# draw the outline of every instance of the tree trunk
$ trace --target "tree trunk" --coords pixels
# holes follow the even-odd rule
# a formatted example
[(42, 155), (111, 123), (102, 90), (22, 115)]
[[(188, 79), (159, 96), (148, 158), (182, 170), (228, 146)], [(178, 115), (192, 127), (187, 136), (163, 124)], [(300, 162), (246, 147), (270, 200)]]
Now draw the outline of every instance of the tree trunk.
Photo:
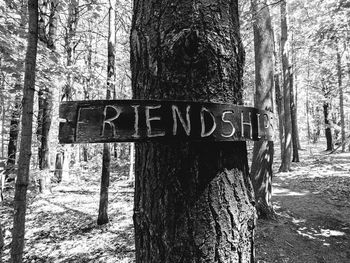
[(106, 143), (104, 144), (103, 145), (103, 159), (102, 174), (101, 178), (100, 195), (99, 210), (97, 222), (98, 225), (102, 225), (107, 223), (109, 222), (108, 213), (108, 192), (110, 177), (110, 144)]
[[(50, 153), (49, 144), (49, 136), (52, 119), (52, 114), (53, 100), (51, 88), (40, 85), (38, 104), (38, 122), (37, 135), (39, 143), (38, 152), (39, 168), (41, 171), (41, 178), (39, 179), (40, 189), (41, 192), (45, 192), (50, 186), (50, 181), (49, 172), (50, 166), (49, 151)], [(51, 51), (55, 50), (54, 40), (56, 36), (57, 26), (56, 3), (48, 1), (43, 1), (43, 2), (40, 14), (39, 27), (39, 39), (44, 42)], [(46, 28), (50, 29), (46, 33)]]
[(134, 143), (130, 143), (130, 158), (129, 175), (128, 180), (130, 183), (134, 183), (135, 179), (135, 171), (134, 167), (135, 159), (135, 150)]
[(29, 181), (29, 170), (31, 153), (32, 133), (33, 111), (33, 105), (35, 86), (35, 73), (38, 37), (38, 0), (28, 0), (29, 25), (27, 51), (25, 61), (25, 74), (23, 92), (22, 115), (22, 126), (21, 139), (17, 178), (15, 187), (14, 206), (14, 220), (12, 234), (11, 262), (16, 263), (22, 263), (24, 243), (25, 229), (26, 199), (27, 189)]
[[(79, 14), (78, 10), (79, 0), (69, 0), (68, 7), (68, 12), (67, 25), (65, 29), (66, 33), (64, 37), (64, 47), (66, 54), (67, 58), (66, 63), (67, 69), (73, 65), (73, 59), (75, 51), (75, 45), (74, 38), (76, 34), (77, 27), (79, 18)], [(72, 150), (72, 145), (63, 145), (64, 151), (63, 157), (62, 172), (62, 180), (65, 181), (69, 179), (69, 173), (71, 160)], [(61, 101), (65, 100), (69, 101), (73, 99), (73, 79), (71, 71), (68, 71), (66, 82), (62, 90)], [(56, 155), (56, 161), (58, 159)]]
[(284, 135), (284, 104), (283, 97), (280, 84), (280, 76), (279, 74), (275, 74), (274, 80), (275, 86), (275, 93), (276, 99), (277, 111), (279, 127), (279, 137), (281, 153), (281, 160), (283, 160), (283, 158), (284, 150), (283, 152), (284, 147), (283, 143), (285, 142), (283, 141)]
[(299, 155), (298, 148), (299, 150), (298, 143), (298, 135), (297, 114), (297, 110), (295, 102), (294, 82), (294, 67), (293, 65), (290, 69), (290, 76), (289, 74), (290, 80), (290, 108), (291, 116), (292, 136), (292, 145), (293, 153), (292, 162), (299, 162)]
[(59, 184), (62, 180), (63, 167), (64, 153), (62, 152), (60, 152), (56, 154), (55, 169), (54, 173), (55, 181), (56, 179)]
[(5, 102), (4, 93), (5, 89), (4, 84), (4, 77), (3, 74), (0, 78), (1, 83), (0, 84), (0, 89), (1, 93), (0, 96), (1, 102), (0, 100), (1, 106), (0, 104), (1, 110), (1, 121), (2, 125), (1, 130), (1, 157), (4, 158), (5, 156), (4, 145), (6, 144), (4, 143), (5, 137), (4, 139), (5, 133), (5, 111), (6, 113), (5, 106), (6, 105)]
[(337, 47), (337, 72), (338, 78), (339, 98), (340, 117), (341, 137), (341, 144), (342, 152), (345, 152), (345, 142), (346, 138), (345, 133), (345, 127), (344, 108), (344, 99), (342, 83), (342, 75), (341, 60), (341, 56), (338, 44)]
[(4, 262), (2, 260), (3, 255), (4, 243), (3, 232), (1, 222), (0, 223), (0, 263)]
[[(17, 144), (19, 131), (20, 115), (21, 117), (20, 106), (20, 100), (19, 96), (16, 96), (16, 100), (14, 108), (12, 112), (11, 120), (10, 125), (10, 130), (8, 148), (7, 170), (6, 174), (13, 169), (16, 162)], [(20, 84), (16, 84), (17, 88), (16, 89), (20, 90)]]
[(282, 149), (283, 153), (283, 157), (279, 171), (282, 172), (288, 172), (290, 169), (291, 161), (292, 139), (291, 109), (290, 74), (290, 68), (288, 54), (288, 38), (287, 15), (286, 0), (282, 0), (280, 5), (281, 9), (281, 43), (282, 65), (282, 73), (284, 105), (284, 128), (283, 147)]
[(324, 102), (323, 106), (324, 112), (325, 131), (325, 133), (327, 144), (327, 151), (332, 151), (333, 149), (332, 135), (331, 131), (331, 127), (329, 121), (329, 113), (328, 108), (329, 110), (329, 104), (328, 102)]
[[(253, 23), (254, 35), (255, 59), (255, 107), (259, 109), (273, 111), (273, 99), (274, 77), (274, 39), (269, 8), (267, 4), (266, 0), (252, 0)], [(271, 200), (272, 182), (272, 168), (274, 149), (273, 142), (262, 141), (254, 142), (252, 162), (250, 177), (254, 188), (256, 209), (259, 217), (267, 219), (275, 218), (275, 214), (273, 208)]]
[[(134, 221), (136, 248), (136, 262), (160, 262), (164, 263), (185, 262), (254, 262), (253, 234), (255, 226), (255, 212), (252, 203), (253, 195), (248, 173), (246, 142), (215, 142), (151, 141), (135, 144), (135, 192)], [(157, 1), (153, 0), (143, 1), (135, 0), (131, 36), (131, 62), (133, 95), (134, 99), (169, 99), (214, 102), (225, 102), (242, 104), (242, 78), (244, 58), (239, 32), (238, 5), (237, 1), (212, 1), (206, 4), (196, 1)]]
[(306, 110), (307, 128), (307, 134), (308, 142), (309, 144), (311, 137), (310, 124), (310, 120), (309, 113), (310, 115), (309, 103), (310, 103), (309, 99), (309, 95), (310, 77), (310, 49), (308, 52), (308, 60), (307, 65), (308, 63), (307, 70), (307, 79), (306, 96)]
[[(115, 84), (115, 49), (116, 39), (115, 16), (115, 12), (116, 0), (109, 0), (109, 10), (108, 45), (108, 53), (107, 76), (107, 89), (106, 100), (111, 99), (114, 90)], [(110, 163), (111, 155), (110, 144), (103, 144), (103, 157), (102, 170), (101, 181), (100, 198), (99, 213), (97, 222), (98, 226), (109, 222), (108, 215), (108, 192), (110, 177)]]

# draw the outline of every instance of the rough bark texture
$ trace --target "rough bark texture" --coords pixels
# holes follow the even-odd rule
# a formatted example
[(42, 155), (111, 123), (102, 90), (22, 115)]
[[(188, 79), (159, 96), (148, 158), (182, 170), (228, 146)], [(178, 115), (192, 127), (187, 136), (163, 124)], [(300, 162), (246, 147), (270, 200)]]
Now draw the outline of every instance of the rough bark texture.
[[(259, 109), (273, 111), (273, 99), (274, 77), (274, 40), (269, 9), (266, 0), (252, 0), (253, 23), (254, 35), (255, 59), (255, 107)], [(254, 189), (255, 197), (255, 204), (259, 218), (273, 218), (275, 217), (271, 200), (272, 182), (272, 168), (274, 149), (273, 142), (262, 141), (254, 142), (251, 171), (250, 175)]]
[(331, 128), (329, 120), (329, 104), (328, 102), (324, 102), (323, 106), (324, 112), (325, 131), (325, 133), (327, 144), (327, 149), (325, 150), (329, 151), (333, 150), (333, 146), (332, 137)]
[(14, 206), (14, 219), (12, 235), (11, 262), (16, 263), (22, 263), (23, 250), (24, 246), (25, 226), (26, 200), (27, 189), (29, 181), (29, 171), (31, 152), (32, 133), (33, 111), (33, 103), (35, 87), (35, 73), (38, 37), (38, 0), (28, 0), (29, 25), (27, 51), (25, 61), (25, 74), (23, 92), (22, 115), (22, 126), (21, 139), (17, 178), (15, 187)]
[[(108, 49), (107, 78), (107, 89), (106, 98), (107, 100), (112, 98), (112, 94), (114, 90), (115, 84), (115, 48), (116, 40), (115, 17), (115, 10), (116, 0), (109, 0), (109, 16), (108, 39)], [(103, 150), (102, 173), (101, 177), (100, 200), (99, 211), (97, 223), (100, 225), (108, 223), (108, 192), (110, 177), (110, 168), (111, 152), (110, 145), (105, 143), (103, 146)]]
[(291, 113), (290, 78), (290, 68), (288, 54), (288, 38), (287, 15), (286, 0), (282, 0), (280, 5), (281, 11), (281, 43), (282, 65), (282, 73), (284, 105), (284, 125), (283, 144), (283, 148), (280, 150), (283, 151), (283, 156), (280, 168), (279, 169), (280, 172), (286, 172), (290, 170), (291, 161), (292, 141), (292, 134)]
[[(253, 232), (255, 225), (255, 212), (252, 203), (252, 191), (248, 173), (246, 142), (229, 143), (152, 141), (135, 145), (135, 195), (134, 218), (136, 249), (136, 262), (159, 262), (166, 263), (187, 262), (254, 262)], [(133, 95), (135, 99), (170, 99), (219, 102), (242, 103), (242, 84), (243, 52), (239, 33), (238, 10), (237, 1), (177, 1), (135, 0), (131, 36), (131, 62)]]

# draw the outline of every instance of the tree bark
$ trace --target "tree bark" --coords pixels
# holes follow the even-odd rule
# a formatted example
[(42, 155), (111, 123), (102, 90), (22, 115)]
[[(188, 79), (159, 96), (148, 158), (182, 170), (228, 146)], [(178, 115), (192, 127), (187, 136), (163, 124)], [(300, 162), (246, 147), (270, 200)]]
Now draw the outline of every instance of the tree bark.
[[(253, 234), (255, 226), (255, 212), (252, 203), (252, 190), (249, 178), (246, 146), (246, 142), (213, 142), (152, 141), (135, 144), (135, 192), (134, 221), (136, 248), (136, 262), (160, 262), (165, 263), (188, 262), (254, 262)], [(131, 62), (133, 97), (137, 99), (169, 99), (214, 102), (225, 102), (242, 104), (242, 78), (244, 58), (239, 32), (238, 7), (237, 0), (229, 1), (211, 1), (205, 4), (193, 0), (173, 2), (149, 0), (145, 1), (135, 0), (131, 36)]]
[[(274, 77), (274, 39), (269, 8), (266, 0), (252, 0), (253, 23), (255, 55), (255, 107), (259, 109), (273, 111), (273, 99)], [(254, 188), (255, 198), (255, 204), (259, 218), (270, 219), (275, 218), (275, 214), (273, 208), (271, 200), (272, 188), (272, 168), (274, 149), (273, 142), (262, 141), (254, 142), (252, 162), (250, 177)]]
[(328, 102), (324, 102), (323, 106), (324, 112), (325, 131), (325, 134), (327, 143), (327, 147), (326, 151), (331, 151), (333, 150), (333, 146), (332, 137), (331, 128), (329, 120), (329, 113), (328, 108), (329, 110), (329, 104)]
[(18, 172), (15, 186), (14, 209), (14, 219), (12, 235), (11, 262), (16, 263), (23, 263), (23, 254), (25, 230), (26, 199), (27, 189), (29, 181), (29, 171), (31, 152), (32, 133), (33, 111), (33, 105), (35, 86), (35, 73), (38, 36), (38, 0), (28, 0), (28, 6), (29, 22), (27, 51), (25, 61), (25, 74), (23, 90), (22, 117), (22, 126), (20, 150), (18, 165)]
[[(108, 39), (108, 53), (107, 76), (107, 89), (106, 100), (111, 99), (114, 90), (115, 84), (115, 51), (116, 39), (115, 16), (115, 12), (116, 0), (109, 0), (109, 16)], [(99, 225), (105, 224), (109, 222), (108, 215), (108, 192), (110, 177), (110, 167), (111, 153), (110, 144), (105, 143), (103, 146), (103, 157), (102, 170), (101, 181), (100, 198), (99, 213), (97, 223)]]
[(291, 109), (290, 74), (290, 68), (288, 54), (288, 36), (287, 17), (287, 13), (286, 0), (282, 0), (280, 5), (281, 11), (281, 43), (282, 65), (283, 94), (284, 100), (284, 127), (283, 148), (281, 149), (283, 152), (283, 157), (279, 171), (282, 172), (288, 172), (290, 169), (291, 161), (292, 139)]
[(3, 234), (2, 225), (0, 221), (0, 263), (4, 262), (2, 260), (3, 256), (4, 242)]

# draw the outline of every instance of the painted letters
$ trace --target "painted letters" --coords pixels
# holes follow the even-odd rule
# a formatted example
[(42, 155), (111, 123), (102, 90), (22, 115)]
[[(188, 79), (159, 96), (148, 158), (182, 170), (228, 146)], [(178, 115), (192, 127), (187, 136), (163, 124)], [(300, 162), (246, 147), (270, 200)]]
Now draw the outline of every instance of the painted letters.
[(191, 106), (189, 104), (186, 108), (186, 119), (187, 125), (185, 122), (177, 106), (176, 105), (172, 105), (173, 126), (173, 135), (176, 136), (177, 134), (177, 127), (178, 129), (177, 120), (177, 116), (179, 120), (187, 135), (190, 136), (191, 129), (190, 114), (190, 110)]
[(155, 117), (150, 117), (150, 110), (160, 109), (161, 107), (161, 105), (156, 105), (158, 106), (146, 106), (145, 109), (146, 119), (147, 131), (147, 135), (149, 138), (160, 137), (165, 136), (165, 132), (161, 132), (154, 134), (152, 134), (151, 121), (160, 121), (161, 119), (162, 118), (157, 116)]
[[(215, 130), (217, 125), (216, 124), (215, 117), (211, 112), (211, 111), (204, 107), (203, 106), (200, 113), (201, 125), (201, 137), (207, 137), (211, 135)], [(212, 119), (213, 123), (213, 125), (210, 131), (208, 132), (206, 132), (206, 126), (205, 122), (204, 115), (205, 112), (209, 113)]]
[[(114, 123), (112, 122), (119, 118), (120, 114), (121, 114), (121, 110), (118, 109), (118, 107), (111, 105), (106, 105), (104, 109), (104, 119), (102, 125), (102, 129), (101, 136), (105, 136), (105, 127), (107, 123), (111, 128), (112, 130), (113, 137), (116, 137), (116, 128)], [(106, 119), (107, 117), (107, 112), (108, 108), (113, 109), (115, 112), (115, 116), (112, 117), (108, 119)]]
[(234, 112), (232, 111), (224, 111), (222, 114), (222, 120), (224, 123), (228, 123), (231, 127), (232, 129), (231, 133), (227, 135), (228, 134), (221, 133), (222, 137), (228, 138), (232, 137), (235, 133), (235, 131), (236, 131), (232, 121), (231, 121), (227, 119), (226, 120), (226, 115), (228, 114), (232, 114), (233, 116)]

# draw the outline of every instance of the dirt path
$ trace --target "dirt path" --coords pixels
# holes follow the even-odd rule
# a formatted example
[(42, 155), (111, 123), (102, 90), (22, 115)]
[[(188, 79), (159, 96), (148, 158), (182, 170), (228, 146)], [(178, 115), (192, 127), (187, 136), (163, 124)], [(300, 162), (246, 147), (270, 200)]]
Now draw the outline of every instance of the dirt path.
[(278, 221), (274, 222), (259, 221), (256, 241), (257, 253), (257, 263), (269, 262), (324, 263), (345, 263), (350, 262), (350, 154), (345, 154), (329, 156), (324, 154), (295, 165), (292, 173), (276, 174), (274, 181), (273, 201), (278, 217)]

